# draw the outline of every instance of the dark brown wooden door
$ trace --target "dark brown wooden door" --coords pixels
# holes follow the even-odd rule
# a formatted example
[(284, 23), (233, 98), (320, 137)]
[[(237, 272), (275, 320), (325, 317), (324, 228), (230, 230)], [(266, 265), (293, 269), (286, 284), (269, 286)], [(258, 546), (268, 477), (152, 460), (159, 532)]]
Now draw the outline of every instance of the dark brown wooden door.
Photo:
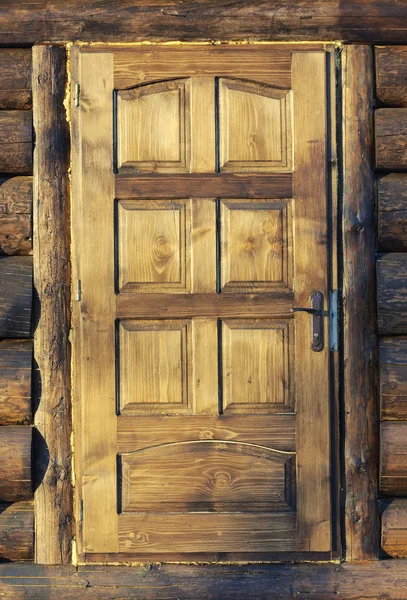
[[(294, 49), (288, 46), (152, 47), (76, 49), (73, 54), (73, 85), (78, 95), (72, 107), (74, 147), (72, 233), (75, 294), (74, 327), (75, 440), (78, 502), (81, 506), (79, 553), (89, 559), (167, 558), (177, 555), (266, 558), (270, 554), (303, 551), (326, 552), (332, 549), (331, 518), (330, 421), (328, 318), (327, 123), (326, 53), (320, 49)], [(291, 312), (294, 307), (309, 308), (315, 290), (323, 296), (323, 328), (317, 332), (315, 317), (305, 312)]]

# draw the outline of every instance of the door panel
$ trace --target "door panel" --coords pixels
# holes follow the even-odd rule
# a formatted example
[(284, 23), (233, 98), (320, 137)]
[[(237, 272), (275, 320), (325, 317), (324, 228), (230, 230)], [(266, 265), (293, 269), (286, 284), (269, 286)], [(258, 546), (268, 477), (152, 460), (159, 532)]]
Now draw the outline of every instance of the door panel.
[(73, 107), (73, 168), (74, 182), (72, 225), (74, 281), (79, 285), (74, 311), (74, 392), (76, 405), (77, 491), (83, 517), (78, 529), (79, 555), (85, 560), (101, 557), (126, 561), (130, 557), (157, 557), (219, 554), (242, 559), (267, 558), (268, 553), (328, 552), (332, 549), (331, 514), (329, 350), (326, 338), (320, 352), (312, 352), (313, 331), (310, 314), (291, 312), (294, 307), (309, 307), (311, 291), (323, 293), (325, 339), (328, 313), (327, 128), (325, 51), (274, 47), (236, 48), (135, 48), (75, 49), (72, 63), (81, 91), (80, 107)]

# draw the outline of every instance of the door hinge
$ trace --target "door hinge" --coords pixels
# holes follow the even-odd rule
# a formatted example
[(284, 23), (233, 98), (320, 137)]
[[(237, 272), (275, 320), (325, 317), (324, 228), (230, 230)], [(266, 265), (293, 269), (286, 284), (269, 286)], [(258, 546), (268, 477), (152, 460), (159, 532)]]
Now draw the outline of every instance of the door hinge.
[(81, 281), (79, 278), (77, 281), (77, 290), (76, 299), (78, 302), (81, 301), (82, 294)]
[(329, 303), (329, 340), (330, 350), (334, 352), (338, 352), (338, 326), (339, 328), (338, 319), (338, 294), (337, 290), (335, 290), (330, 292)]
[(77, 83), (75, 85), (75, 106), (78, 107), (80, 106), (80, 85), (81, 84)]

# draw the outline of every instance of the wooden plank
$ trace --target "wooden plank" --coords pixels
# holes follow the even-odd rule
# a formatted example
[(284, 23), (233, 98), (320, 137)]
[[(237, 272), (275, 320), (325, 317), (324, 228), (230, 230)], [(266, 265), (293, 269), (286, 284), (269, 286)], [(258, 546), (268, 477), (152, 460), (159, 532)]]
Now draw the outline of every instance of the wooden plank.
[(33, 345), (31, 340), (22, 341), (16, 340), (9, 341), (4, 340), (0, 342), (0, 425), (20, 425), (30, 423), (32, 419), (31, 390), (32, 358), (33, 350)]
[(173, 416), (135, 417), (121, 416), (118, 420), (118, 452), (133, 452), (150, 446), (170, 443), (197, 440), (208, 440), (243, 441), (257, 444), (283, 451), (295, 451), (295, 415), (289, 414), (287, 415), (263, 415), (257, 416), (245, 415), (243, 419), (238, 416), (219, 416), (215, 417), (205, 416), (189, 417), (187, 421), (182, 417)]
[(407, 107), (407, 46), (388, 46), (386, 47), (375, 47), (376, 79), (376, 96), (381, 103), (391, 106), (398, 107)]
[(407, 251), (407, 175), (400, 173), (393, 173), (379, 179), (377, 183), (377, 200), (378, 222), (378, 241), (379, 249), (383, 251)]
[(380, 489), (383, 494), (389, 496), (407, 496), (407, 422), (401, 421), (397, 422), (391, 421), (381, 423), (381, 466)]
[(263, 513), (261, 521), (257, 514), (229, 513), (164, 514), (159, 520), (155, 514), (123, 514), (119, 516), (119, 547), (121, 552), (137, 551), (141, 557), (145, 553), (190, 552), (206, 551), (210, 546), (213, 552), (236, 551), (236, 538), (240, 541), (242, 549), (251, 552), (293, 551), (297, 549), (296, 513), (276, 513)]
[(34, 47), (33, 54), (33, 79), (34, 121), (36, 133), (34, 191), (36, 200), (34, 213), (35, 285), (41, 306), (40, 320), (35, 332), (34, 351), (41, 379), (41, 397), (36, 399), (39, 404), (35, 417), (36, 427), (47, 445), (38, 449), (38, 462), (43, 466), (45, 473), (35, 495), (36, 525), (36, 559), (37, 563), (56, 564), (70, 561), (71, 553), (72, 490), (71, 485), (71, 457), (70, 344), (68, 338), (70, 327), (70, 259), (68, 167), (69, 163), (69, 148), (68, 127), (64, 105), (66, 77), (66, 55), (64, 47)]
[(28, 109), (32, 107), (31, 79), (32, 75), (32, 52), (30, 48), (0, 48), (0, 109)]
[(32, 111), (15, 111), (0, 111), (0, 172), (5, 173), (26, 173), (28, 174), (32, 172)]
[(31, 314), (33, 290), (33, 261), (32, 257), (26, 256), (20, 256), (18, 257), (0, 257), (0, 337), (9, 338), (28, 338), (31, 334)]
[(378, 322), (378, 332), (381, 334), (400, 334), (407, 333), (407, 298), (406, 294), (407, 268), (407, 254), (401, 253), (393, 253), (379, 256), (377, 263), (377, 300)]
[(220, 318), (233, 317), (273, 318), (292, 316), (291, 309), (293, 305), (293, 294), (232, 294), (150, 294), (146, 296), (131, 294), (121, 294), (117, 296), (117, 318), (124, 318), (171, 318), (208, 317)]
[(108, 42), (131, 42), (145, 40), (246, 40), (322, 40), (391, 44), (404, 44), (407, 21), (404, 4), (395, 0), (349, 0), (345, 3), (338, 0), (327, 0), (322, 3), (311, 0), (299, 0), (294, 4), (287, 5), (286, 1), (274, 0), (254, 4), (248, 0), (239, 2), (215, 4), (210, 0), (189, 1), (182, 5), (164, 5), (160, 2), (152, 5), (146, 0), (140, 0), (135, 11), (133, 4), (125, 0), (120, 0), (114, 5), (102, 5), (96, 0), (72, 0), (62, 3), (58, 0), (49, 0), (46, 5), (25, 0), (16, 4), (7, 2), (2, 10), (0, 22), (0, 35), (3, 44), (32, 44), (44, 42), (68, 42), (73, 40), (92, 41), (98, 39)]
[(375, 137), (376, 159), (376, 168), (384, 170), (407, 170), (407, 109), (401, 108), (383, 108), (375, 111)]
[(345, 505), (346, 551), (347, 561), (376, 559), (379, 539), (378, 498), (378, 414), (376, 390), (377, 367), (375, 285), (375, 219), (372, 199), (374, 195), (372, 143), (373, 145), (373, 59), (371, 47), (345, 47), (342, 58), (343, 104), (343, 148), (344, 155), (343, 174), (343, 296), (344, 318), (344, 408), (346, 435), (344, 440), (346, 493)]
[(15, 502), (32, 498), (31, 468), (32, 452), (31, 454), (32, 438), (32, 428), (21, 426), (11, 426), (7, 427), (0, 427), (0, 501), (9, 502)]
[(393, 558), (407, 558), (407, 500), (397, 499), (391, 502), (389, 506), (387, 506), (382, 515), (382, 535), (381, 542), (383, 550)]
[(380, 339), (380, 390), (381, 412), (381, 419), (386, 420), (407, 420), (407, 337), (386, 337)]
[[(108, 51), (98, 54), (85, 54), (75, 58), (75, 77), (79, 80), (85, 101), (77, 108), (72, 102), (74, 147), (73, 170), (75, 182), (72, 228), (74, 281), (81, 279), (81, 302), (75, 302), (73, 311), (75, 396), (80, 414), (76, 430), (81, 449), (77, 466), (77, 476), (83, 501), (83, 519), (80, 551), (97, 552), (118, 552), (117, 531), (116, 455), (117, 450), (116, 429), (116, 409), (113, 395), (115, 387), (115, 323), (113, 206), (114, 196), (114, 175), (112, 169), (113, 143), (113, 53)], [(84, 255), (95, 257), (91, 262), (83, 260)], [(100, 514), (104, 514), (104, 526), (100, 528)], [(98, 402), (88, 402), (89, 397), (98, 398)], [(97, 198), (97, 202), (89, 202), (90, 197)], [(80, 369), (85, 360), (87, 369)]]
[(116, 197), (121, 199), (132, 198), (183, 198), (187, 197), (198, 198), (290, 198), (292, 194), (292, 173), (254, 174), (236, 174), (232, 173), (202, 174), (175, 174), (170, 176), (161, 174), (153, 175), (143, 174), (134, 176), (121, 174), (115, 177), (116, 187)]
[(34, 556), (34, 509), (32, 500), (10, 504), (0, 503), (0, 560), (17, 561), (32, 560)]
[[(326, 304), (328, 289), (328, 268), (326, 248), (327, 230), (326, 204), (327, 200), (326, 171), (326, 137), (327, 133), (325, 52), (294, 52), (292, 71), (294, 102), (294, 146), (295, 166), (293, 176), (293, 193), (295, 208), (294, 238), (296, 242), (296, 257), (294, 270), (295, 290), (295, 307), (309, 307), (311, 291), (317, 290), (323, 294)], [(295, 381), (297, 413), (297, 509), (299, 544), (298, 551), (326, 551), (331, 549), (332, 540), (331, 521), (330, 415), (330, 396), (328, 380), (329, 366), (329, 353), (327, 344), (321, 352), (312, 352), (310, 345), (310, 316), (303, 312), (295, 315)]]

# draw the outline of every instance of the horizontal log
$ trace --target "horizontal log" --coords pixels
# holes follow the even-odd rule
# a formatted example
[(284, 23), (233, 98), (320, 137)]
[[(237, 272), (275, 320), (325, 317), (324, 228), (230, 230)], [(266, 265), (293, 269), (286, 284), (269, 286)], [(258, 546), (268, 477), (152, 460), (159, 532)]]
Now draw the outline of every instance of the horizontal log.
[(380, 339), (380, 384), (381, 416), (381, 420), (407, 420), (407, 337), (386, 337)]
[(382, 494), (389, 496), (407, 496), (407, 422), (403, 421), (386, 421), (381, 423), (381, 464), (380, 487)]
[(379, 101), (384, 104), (396, 107), (407, 107), (407, 46), (390, 46), (385, 47), (375, 47), (376, 71), (376, 94)]
[(31, 384), (32, 366), (33, 344), (31, 340), (4, 340), (0, 342), (0, 425), (12, 425), (27, 424), (32, 421), (31, 394)]
[(31, 334), (31, 312), (33, 289), (33, 276), (32, 257), (26, 256), (19, 256), (17, 257), (0, 257), (0, 337), (7, 338), (28, 338)]
[(377, 202), (378, 224), (378, 241), (379, 249), (385, 251), (407, 251), (407, 174), (397, 173), (393, 173), (389, 175), (381, 178), (377, 181)]
[(32, 172), (32, 154), (33, 150), (32, 143), (32, 111), (14, 111), (0, 111), (0, 173), (26, 173), (28, 174)]
[(32, 176), (18, 176), (0, 181), (0, 255), (29, 255), (32, 251)]
[(32, 56), (31, 49), (27, 48), (0, 48), (0, 109), (26, 109), (31, 108), (32, 104), (31, 82), (32, 70)]
[(32, 440), (32, 428), (23, 426), (9, 426), (5, 427), (0, 427), (0, 501), (9, 502), (15, 502), (32, 498), (31, 468)]
[(407, 254), (403, 253), (392, 253), (379, 256), (377, 263), (377, 300), (378, 322), (378, 332), (381, 334), (400, 334), (407, 333)]
[(397, 499), (392, 501), (382, 514), (382, 547), (385, 552), (394, 558), (407, 558), (407, 500)]
[(401, 108), (384, 108), (376, 110), (375, 115), (375, 132), (376, 154), (376, 168), (386, 170), (407, 170), (407, 109)]
[(45, 2), (34, 2), (28, 0), (3, 2), (0, 14), (0, 38), (3, 44), (31, 44), (45, 42), (93, 41), (97, 39), (105, 42), (153, 40), (254, 40), (339, 40), (357, 42), (404, 44), (406, 39), (407, 19), (404, 2), (393, 0), (327, 0), (320, 2), (313, 0), (297, 0), (291, 3), (284, 0), (243, 0), (214, 2), (210, 0), (186, 0), (181, 3), (119, 0), (115, 2), (101, 2), (97, 0), (49, 0)]
[(0, 503), (0, 560), (15, 561), (21, 561), (32, 560), (34, 557), (34, 509), (32, 500), (10, 504)]

